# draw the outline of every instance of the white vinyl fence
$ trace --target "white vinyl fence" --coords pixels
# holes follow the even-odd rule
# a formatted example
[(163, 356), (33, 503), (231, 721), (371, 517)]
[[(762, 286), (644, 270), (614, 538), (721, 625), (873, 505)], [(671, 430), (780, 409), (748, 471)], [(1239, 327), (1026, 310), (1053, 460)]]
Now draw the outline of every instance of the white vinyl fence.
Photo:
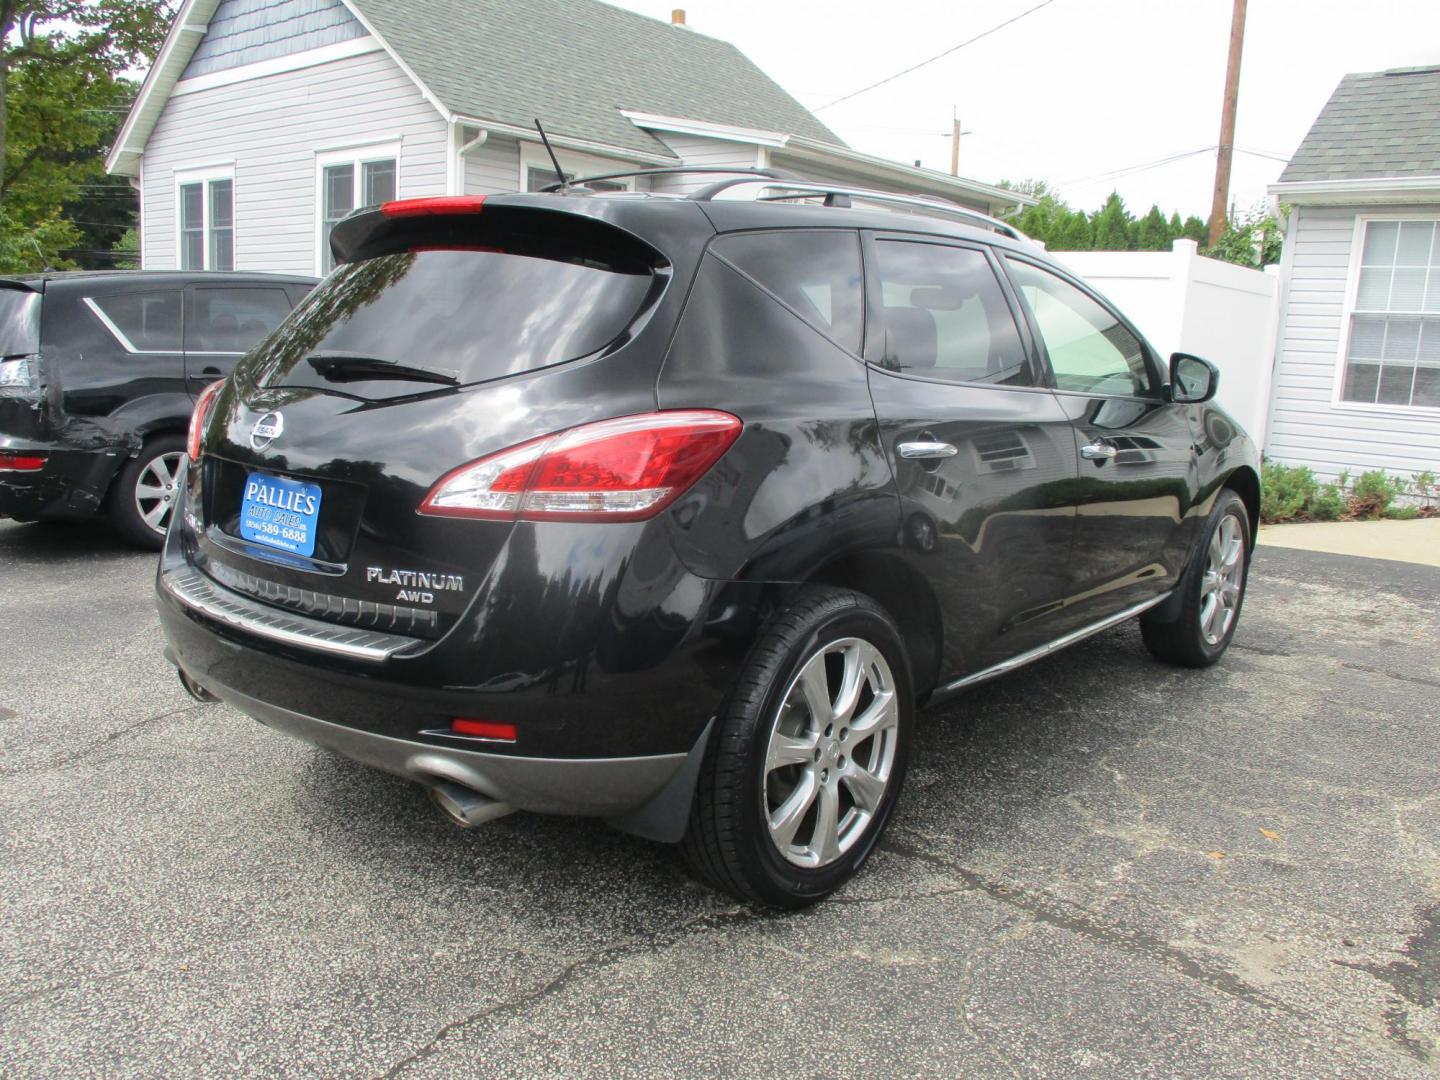
[(1171, 351), (1186, 351), (1212, 361), (1221, 371), (1218, 401), (1259, 444), (1265, 435), (1278, 319), (1278, 274), (1272, 270), (1263, 272), (1200, 256), (1194, 240), (1178, 239), (1170, 252), (1054, 252), (1054, 257), (1112, 301), (1136, 325), (1167, 361)]

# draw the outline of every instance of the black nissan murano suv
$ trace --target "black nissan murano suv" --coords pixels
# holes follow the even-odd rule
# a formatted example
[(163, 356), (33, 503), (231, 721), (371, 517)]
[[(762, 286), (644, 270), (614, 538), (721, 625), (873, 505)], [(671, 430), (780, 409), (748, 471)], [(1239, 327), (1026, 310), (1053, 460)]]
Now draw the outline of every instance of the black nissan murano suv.
[(336, 270), (194, 410), (183, 495), (161, 558), (157, 589), (169, 657), (194, 695), (223, 701), (278, 730), (420, 782), (450, 817), (467, 826), (515, 810), (600, 817), (633, 834), (681, 845), (692, 871), (714, 886), (759, 903), (798, 907), (828, 895), (858, 870), (895, 811), (919, 708), (1132, 617), (1160, 660), (1199, 668), (1217, 661), (1236, 631), (1259, 506), (1258, 452), (1214, 401), (1216, 369), (1184, 353), (1164, 364), (1124, 316), (1023, 236), (998, 221), (930, 200), (835, 188), (759, 172), (713, 180), (691, 197), (588, 192), (581, 181), (552, 193), (401, 200), (355, 212), (333, 230)]

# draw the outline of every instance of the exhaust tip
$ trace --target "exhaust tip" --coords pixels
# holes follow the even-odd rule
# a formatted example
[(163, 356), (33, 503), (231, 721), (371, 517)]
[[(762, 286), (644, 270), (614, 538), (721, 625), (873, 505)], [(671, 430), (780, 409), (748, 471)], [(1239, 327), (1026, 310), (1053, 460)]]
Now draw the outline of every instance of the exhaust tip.
[(197, 701), (207, 704), (217, 703), (220, 699), (193, 679), (182, 669), (177, 667), (177, 673), (182, 686), (191, 697)]
[(428, 785), (428, 793), (431, 800), (447, 818), (461, 828), (468, 828), (515, 812), (513, 807), (456, 784), (446, 781), (438, 781)]

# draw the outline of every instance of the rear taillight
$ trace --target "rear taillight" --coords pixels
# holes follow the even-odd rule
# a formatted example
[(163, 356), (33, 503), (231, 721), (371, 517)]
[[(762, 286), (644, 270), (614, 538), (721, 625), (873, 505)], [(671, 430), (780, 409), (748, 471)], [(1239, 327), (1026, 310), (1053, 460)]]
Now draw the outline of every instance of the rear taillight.
[(457, 196), (442, 196), (396, 200), (381, 204), (380, 212), (383, 217), (390, 218), (463, 214), (475, 214), (482, 211), (485, 195), (461, 195)]
[(221, 380), (208, 385), (198, 396), (193, 410), (187, 437), (186, 451), (191, 461), (199, 460), (201, 436), (210, 412), (223, 384)]
[(43, 456), (27, 454), (5, 453), (0, 453), (0, 471), (9, 471), (30, 472), (42, 470), (47, 459)]
[(698, 480), (727, 451), (742, 430), (741, 420), (727, 413), (707, 410), (679, 410), (636, 415), (596, 422), (529, 441), (453, 470), (436, 483), (420, 505), (421, 514), (503, 520), (635, 521), (655, 516)]

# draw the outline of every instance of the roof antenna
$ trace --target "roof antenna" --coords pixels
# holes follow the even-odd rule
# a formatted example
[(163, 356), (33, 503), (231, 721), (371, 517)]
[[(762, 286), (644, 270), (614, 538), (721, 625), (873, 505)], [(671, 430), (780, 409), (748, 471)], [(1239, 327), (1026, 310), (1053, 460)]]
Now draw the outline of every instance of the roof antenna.
[(569, 190), (569, 182), (559, 163), (558, 159), (542, 126), (540, 120), (536, 118), (535, 125), (554, 167), (559, 186), (559, 193), (564, 194)]

